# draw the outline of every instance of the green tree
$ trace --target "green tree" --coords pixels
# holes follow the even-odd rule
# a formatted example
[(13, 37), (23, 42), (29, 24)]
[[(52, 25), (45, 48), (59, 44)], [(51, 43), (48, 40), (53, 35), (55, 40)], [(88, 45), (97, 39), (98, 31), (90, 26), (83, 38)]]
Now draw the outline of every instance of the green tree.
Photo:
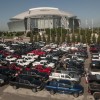
[(66, 39), (68, 44), (69, 43), (71, 42), (70, 37), (70, 35), (68, 33), (66, 38), (68, 39)]
[(48, 34), (50, 33), (50, 29), (48, 27), (46, 30), (45, 28), (46, 34)]
[(48, 33), (47, 38), (47, 43), (50, 43), (50, 33)]
[(38, 41), (37, 34), (35, 34), (34, 39), (35, 43), (36, 42)]
[(46, 42), (46, 38), (44, 34), (43, 37), (43, 41)]
[(30, 41), (32, 44), (33, 40), (33, 33), (31, 31), (30, 37)]
[(55, 35), (52, 34), (51, 37), (52, 42), (55, 43)]
[(60, 44), (60, 34), (57, 34), (57, 36), (56, 43), (59, 44)]
[(76, 34), (72, 34), (72, 42), (75, 43), (76, 42), (75, 35)]
[(79, 33), (77, 36), (77, 42), (81, 42), (81, 37)]
[(61, 36), (62, 40), (61, 38), (62, 42), (61, 40), (62, 43), (65, 42), (66, 34), (64, 33), (62, 33), (62, 38)]
[(96, 43), (96, 38), (94, 33), (92, 37), (92, 42), (95, 43)]
[(31, 33), (29, 32), (25, 35), (28, 37), (30, 37)]
[(86, 38), (88, 44), (92, 43), (91, 42), (91, 33), (87, 33)]
[(83, 34), (82, 35), (82, 40), (81, 41), (82, 43), (86, 43), (86, 37), (85, 33)]
[(38, 36), (38, 41), (41, 41), (42, 40), (40, 34)]
[(97, 43), (100, 44), (100, 34), (99, 34), (97, 39)]

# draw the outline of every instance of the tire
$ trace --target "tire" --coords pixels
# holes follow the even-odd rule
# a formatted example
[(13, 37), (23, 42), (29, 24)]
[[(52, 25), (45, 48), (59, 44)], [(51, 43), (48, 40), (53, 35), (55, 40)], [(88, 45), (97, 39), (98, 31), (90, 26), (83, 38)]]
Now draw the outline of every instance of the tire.
[(38, 89), (34, 88), (33, 87), (32, 92), (36, 93), (38, 91), (36, 90)]
[(50, 94), (53, 95), (55, 94), (55, 91), (54, 90), (50, 90)]
[(79, 93), (73, 93), (73, 95), (75, 98), (79, 97)]
[(96, 100), (100, 100), (100, 92), (94, 92), (93, 95), (94, 99)]

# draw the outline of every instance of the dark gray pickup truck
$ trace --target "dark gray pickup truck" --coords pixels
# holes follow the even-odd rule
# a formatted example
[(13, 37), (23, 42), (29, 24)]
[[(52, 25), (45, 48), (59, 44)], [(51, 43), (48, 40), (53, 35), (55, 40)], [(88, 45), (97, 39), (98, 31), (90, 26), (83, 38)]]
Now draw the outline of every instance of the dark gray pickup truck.
[(38, 90), (42, 90), (44, 88), (45, 84), (45, 83), (39, 80), (39, 78), (36, 78), (32, 76), (23, 75), (19, 75), (19, 76), (13, 79), (9, 82), (11, 86), (14, 86), (12, 87), (16, 89), (21, 88), (27, 88), (32, 89), (33, 92), (37, 92)]
[(100, 75), (88, 75), (88, 89), (89, 93), (91, 93), (92, 94), (96, 92), (100, 92)]

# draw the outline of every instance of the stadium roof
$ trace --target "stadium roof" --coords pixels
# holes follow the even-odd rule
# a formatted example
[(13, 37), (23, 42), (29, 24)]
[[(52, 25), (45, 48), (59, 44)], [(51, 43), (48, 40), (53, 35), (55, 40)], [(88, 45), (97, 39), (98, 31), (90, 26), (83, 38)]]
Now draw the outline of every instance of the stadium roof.
[(61, 16), (72, 17), (76, 17), (72, 14), (64, 11), (59, 10), (58, 8), (50, 7), (39, 7), (37, 8), (32, 8), (27, 11), (17, 15), (11, 18), (12, 19), (16, 19), (21, 20), (25, 18), (39, 15), (56, 15)]

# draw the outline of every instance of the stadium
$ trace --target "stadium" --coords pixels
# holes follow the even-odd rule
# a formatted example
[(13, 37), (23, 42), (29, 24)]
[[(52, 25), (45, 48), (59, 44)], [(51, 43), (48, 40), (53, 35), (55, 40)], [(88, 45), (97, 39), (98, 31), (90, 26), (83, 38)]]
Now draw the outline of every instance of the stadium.
[(8, 23), (9, 31), (12, 32), (22, 32), (20, 31), (28, 32), (35, 29), (38, 29), (38, 31), (42, 31), (48, 28), (50, 29), (54, 28), (58, 28), (60, 27), (66, 29), (72, 29), (74, 26), (74, 29), (79, 27), (79, 22), (81, 21), (77, 18), (78, 17), (72, 14), (58, 9), (59, 8), (49, 7), (40, 7), (36, 8), (32, 8), (27, 11), (17, 15), (9, 19), (11, 20)]

